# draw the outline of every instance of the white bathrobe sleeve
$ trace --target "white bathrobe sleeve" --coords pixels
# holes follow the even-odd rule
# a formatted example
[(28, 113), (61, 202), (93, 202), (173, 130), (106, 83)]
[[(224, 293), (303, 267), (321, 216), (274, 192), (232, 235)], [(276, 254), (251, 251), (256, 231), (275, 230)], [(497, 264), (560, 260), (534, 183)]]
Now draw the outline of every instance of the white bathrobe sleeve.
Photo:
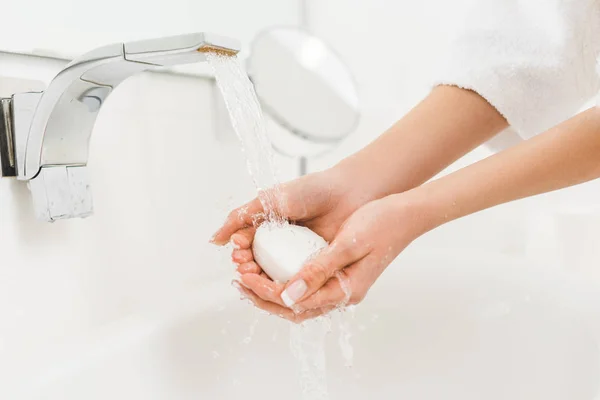
[(571, 117), (599, 91), (600, 83), (596, 69), (597, 56), (600, 51), (600, 27), (599, 0), (476, 0), (464, 26), (451, 47), (436, 76), (436, 83), (453, 85), (474, 90), (495, 107), (507, 120), (511, 127), (492, 143), (497, 150), (513, 143), (511, 136), (527, 139)]

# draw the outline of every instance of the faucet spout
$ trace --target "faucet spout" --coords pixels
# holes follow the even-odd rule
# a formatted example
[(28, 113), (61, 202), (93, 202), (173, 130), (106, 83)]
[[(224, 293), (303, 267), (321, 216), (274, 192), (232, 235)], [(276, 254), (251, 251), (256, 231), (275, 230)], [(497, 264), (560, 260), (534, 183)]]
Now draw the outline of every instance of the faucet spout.
[[(70, 63), (53, 79), (43, 93), (24, 93), (14, 95), (11, 100), (12, 109), (15, 170), (17, 179), (30, 182), (37, 214), (41, 218), (50, 220), (91, 215), (91, 201), (86, 201), (90, 206), (83, 206), (79, 199), (90, 199), (86, 173), (81, 171), (87, 166), (90, 139), (97, 116), (105, 100), (120, 83), (136, 73), (157, 67), (178, 65), (206, 61), (206, 53), (211, 51), (234, 55), (240, 51), (240, 44), (235, 40), (207, 33), (192, 34), (126, 43), (113, 44), (93, 50)], [(87, 192), (73, 195), (74, 186)], [(53, 212), (52, 207), (58, 204), (61, 211)], [(50, 198), (49, 193), (56, 193), (60, 198)], [(50, 183), (55, 188), (62, 190), (49, 190)]]
[(227, 52), (233, 55), (240, 51), (237, 41), (206, 33), (198, 33), (129, 43), (109, 45), (92, 51), (75, 60), (69, 64), (55, 77), (41, 97), (30, 125), (28, 137), (23, 154), (17, 154), (17, 177), (21, 180), (29, 180), (36, 176), (44, 165), (87, 165), (89, 142), (96, 118), (103, 103), (116, 86), (127, 78), (137, 73), (154, 67), (178, 65), (206, 61), (205, 52), (212, 49)]

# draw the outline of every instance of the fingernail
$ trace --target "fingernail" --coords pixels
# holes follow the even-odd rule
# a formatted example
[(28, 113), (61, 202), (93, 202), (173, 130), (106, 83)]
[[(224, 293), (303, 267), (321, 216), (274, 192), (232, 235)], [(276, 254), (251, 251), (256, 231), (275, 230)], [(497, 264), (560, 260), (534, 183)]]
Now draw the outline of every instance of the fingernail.
[(246, 248), (250, 247), (250, 243), (248, 239), (244, 236), (240, 234), (233, 234), (231, 238), (232, 241), (235, 241), (235, 243), (238, 247), (239, 248), (243, 247)]
[(287, 307), (291, 307), (306, 293), (307, 289), (307, 285), (304, 280), (300, 279), (291, 284), (289, 287), (282, 292), (281, 297), (284, 303)]
[(242, 248), (241, 247), (238, 243), (235, 242), (233, 237), (230, 239), (230, 243), (234, 249), (238, 250)]
[(294, 314), (298, 315), (303, 313), (304, 312), (303, 308), (296, 304), (295, 304), (291, 306), (290, 307), (294, 313)]
[(240, 286), (244, 288), (249, 289), (249, 287), (244, 283), (242, 279), (238, 280), (237, 282)]
[(220, 230), (216, 232), (210, 237), (209, 242), (209, 243), (213, 244), (218, 245), (217, 241), (216, 240), (217, 235), (219, 234)]

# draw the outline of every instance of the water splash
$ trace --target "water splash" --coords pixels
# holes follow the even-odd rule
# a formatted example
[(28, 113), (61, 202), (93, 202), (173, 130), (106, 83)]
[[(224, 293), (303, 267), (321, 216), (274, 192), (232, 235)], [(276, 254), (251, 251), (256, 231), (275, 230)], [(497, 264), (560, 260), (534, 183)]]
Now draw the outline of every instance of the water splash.
[(237, 57), (228, 56), (216, 53), (206, 53), (207, 59), (214, 71), (217, 84), (222, 94), (225, 104), (230, 115), (233, 127), (240, 142), (246, 158), (247, 169), (259, 194), (259, 198), (265, 211), (265, 217), (269, 220), (277, 221), (281, 219), (277, 212), (283, 201), (280, 188), (280, 184), (277, 177), (272, 147), (267, 135), (263, 114), (252, 83)]
[(290, 346), (292, 353), (297, 360), (299, 365), (299, 369), (301, 390), (303, 400), (329, 400), (326, 376), (325, 338), (329, 330), (330, 319), (321, 317), (314, 320), (307, 321), (300, 325), (291, 324), (290, 333)]
[[(282, 194), (276, 172), (271, 144), (267, 136), (262, 111), (252, 84), (237, 58), (218, 54), (208, 53), (207, 58), (215, 73), (217, 84), (222, 94), (231, 118), (233, 127), (244, 151), (248, 171), (258, 192), (265, 214), (254, 223), (262, 222), (264, 217), (267, 221), (282, 224), (287, 222), (276, 212), (282, 209), (285, 199)], [(331, 330), (332, 321), (329, 315), (298, 325), (292, 325), (290, 335), (290, 348), (300, 367), (300, 383), (304, 400), (329, 400), (326, 378), (325, 361), (325, 337)], [(341, 324), (340, 346), (347, 365), (352, 366), (353, 349), (350, 343), (351, 334), (349, 325)], [(352, 295), (348, 278), (339, 273), (335, 276), (339, 281), (345, 296), (338, 309), (344, 311)], [(250, 343), (257, 321), (250, 327), (250, 335), (244, 339), (243, 343)], [(278, 337), (274, 333), (273, 342)], [(228, 334), (224, 329), (223, 334)]]
[(349, 313), (351, 318), (354, 319), (354, 305), (346, 308), (347, 313), (340, 309), (340, 324), (339, 322), (340, 333), (338, 341), (342, 356), (345, 362), (345, 367), (350, 368), (353, 366), (354, 353), (354, 349), (351, 343), (351, 339), (353, 335), (351, 327), (349, 321), (345, 316)]
[(335, 278), (337, 279), (344, 294), (344, 298), (337, 306), (337, 308), (342, 310), (346, 308), (350, 300), (352, 295), (352, 291), (349, 278), (338, 270), (335, 274)]
[(337, 279), (344, 294), (344, 298), (336, 307), (339, 313), (339, 324), (340, 334), (338, 343), (347, 368), (351, 368), (353, 365), (354, 349), (350, 340), (353, 335), (349, 321), (345, 317), (347, 310), (353, 320), (355, 315), (355, 310), (354, 306), (347, 306), (352, 296), (352, 291), (349, 278), (342, 272), (339, 271), (335, 273), (335, 278)]

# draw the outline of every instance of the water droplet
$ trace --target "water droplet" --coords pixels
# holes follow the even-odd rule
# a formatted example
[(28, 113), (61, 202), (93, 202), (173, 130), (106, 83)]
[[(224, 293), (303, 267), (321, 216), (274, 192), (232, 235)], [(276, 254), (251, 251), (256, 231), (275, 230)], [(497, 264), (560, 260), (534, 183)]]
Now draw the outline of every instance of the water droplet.
[(352, 345), (350, 342), (352, 335), (351, 329), (349, 323), (343, 319), (344, 315), (340, 315), (340, 334), (338, 342), (340, 347), (341, 352), (345, 362), (345, 367), (350, 368), (353, 366), (353, 362), (354, 350)]
[(338, 309), (343, 309), (348, 303), (352, 295), (351, 283), (347, 276), (338, 271), (335, 274), (335, 276), (339, 282), (341, 288), (344, 294), (344, 298), (338, 306)]
[(300, 367), (300, 389), (302, 395), (302, 399), (306, 400), (329, 399), (326, 376), (325, 361), (325, 351), (324, 351), (326, 332), (326, 318), (318, 318), (317, 319), (308, 321), (301, 325), (292, 324), (290, 334), (290, 348)]

